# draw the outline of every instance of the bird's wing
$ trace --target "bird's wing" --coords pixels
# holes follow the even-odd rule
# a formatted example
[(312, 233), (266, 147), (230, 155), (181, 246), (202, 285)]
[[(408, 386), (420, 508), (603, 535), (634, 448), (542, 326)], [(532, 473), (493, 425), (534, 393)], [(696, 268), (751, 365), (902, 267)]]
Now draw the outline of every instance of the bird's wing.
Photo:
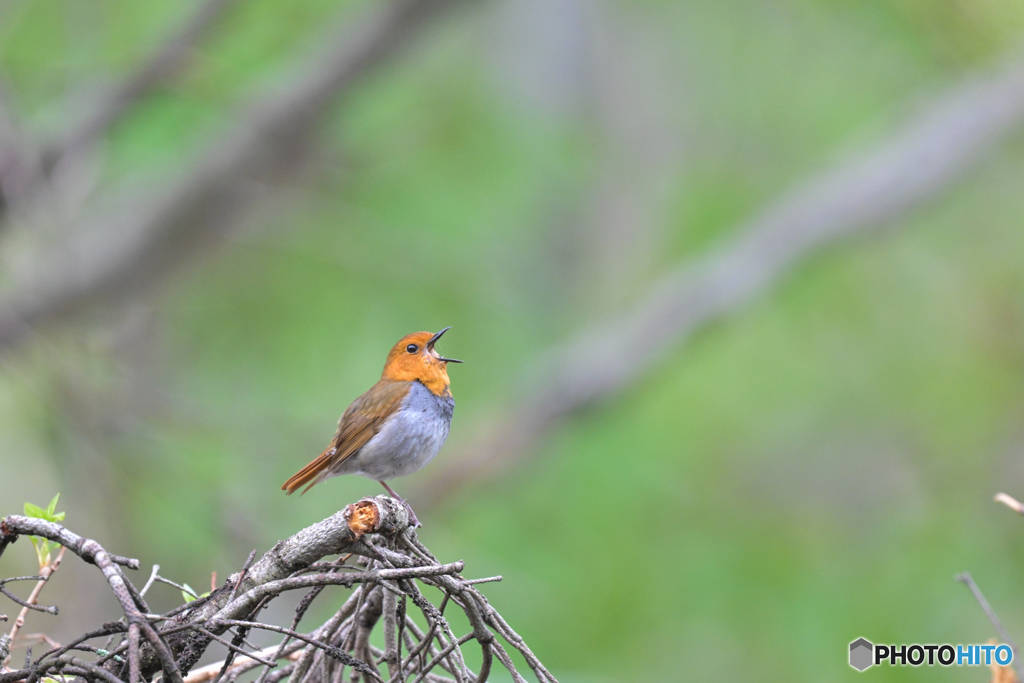
[(382, 380), (354, 401), (340, 418), (338, 429), (330, 445), (324, 452), (285, 482), (281, 489), (290, 494), (308, 483), (307, 490), (321, 480), (321, 475), (332, 470), (360, 449), (376, 434), (380, 431), (387, 420), (397, 410), (410, 389), (411, 382)]

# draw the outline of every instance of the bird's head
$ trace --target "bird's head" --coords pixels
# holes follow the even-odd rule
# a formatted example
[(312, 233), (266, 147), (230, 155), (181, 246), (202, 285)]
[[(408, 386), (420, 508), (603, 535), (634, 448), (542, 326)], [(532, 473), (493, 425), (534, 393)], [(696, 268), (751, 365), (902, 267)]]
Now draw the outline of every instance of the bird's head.
[(426, 332), (418, 332), (407, 335), (397, 342), (388, 355), (381, 378), (399, 381), (420, 381), (436, 395), (448, 394), (450, 383), (446, 368), (448, 363), (460, 363), (464, 361), (442, 357), (434, 348), (436, 341), (451, 327), (447, 327), (436, 333)]

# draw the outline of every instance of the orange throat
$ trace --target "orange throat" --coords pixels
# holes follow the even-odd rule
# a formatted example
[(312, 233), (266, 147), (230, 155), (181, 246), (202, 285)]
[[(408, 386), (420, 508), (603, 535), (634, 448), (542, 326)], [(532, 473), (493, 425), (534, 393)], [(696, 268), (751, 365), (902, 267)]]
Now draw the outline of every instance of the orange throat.
[(437, 396), (450, 396), (450, 381), (446, 369), (446, 363), (438, 361), (428, 364), (415, 363), (415, 367), (409, 367), (412, 363), (387, 364), (382, 375), (382, 379), (397, 381), (419, 381)]
[(406, 336), (396, 344), (388, 355), (381, 378), (385, 380), (410, 382), (419, 381), (437, 396), (450, 396), (450, 382), (446, 367), (447, 363), (426, 352), (407, 353), (408, 344), (417, 344), (421, 350), (432, 335), (428, 332), (419, 332)]

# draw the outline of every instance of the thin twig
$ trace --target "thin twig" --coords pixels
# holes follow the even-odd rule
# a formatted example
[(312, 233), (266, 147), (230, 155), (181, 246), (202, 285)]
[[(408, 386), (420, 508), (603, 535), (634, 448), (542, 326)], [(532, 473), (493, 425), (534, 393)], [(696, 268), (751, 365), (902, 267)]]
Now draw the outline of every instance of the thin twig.
[(243, 655), (255, 660), (265, 666), (272, 667), (276, 667), (276, 662), (265, 659), (261, 657), (255, 652), (248, 652), (229, 641), (211, 632), (207, 629), (198, 625), (193, 625), (193, 628), (226, 647), (231, 651), (237, 654)]
[(362, 672), (370, 675), (382, 683), (383, 681), (367, 662), (354, 658), (347, 653), (335, 647), (286, 628), (264, 623), (238, 620), (218, 620), (218, 622), (232, 626), (243, 626), (276, 632), (288, 635), (292, 638), (303, 641), (310, 645), (322, 650), (329, 655), (351, 666), (358, 668)]
[[(317, 638), (326, 642), (330, 642), (337, 632), (353, 614), (358, 612), (361, 605), (364, 586), (360, 585), (349, 597), (338, 611), (320, 628), (314, 632)], [(307, 650), (297, 662), (291, 673), (298, 671), (300, 678), (310, 666), (313, 655), (313, 650)], [(301, 616), (297, 610), (292, 626), (293, 631), (296, 627)], [(265, 683), (266, 678), (269, 670), (265, 669), (257, 683)]]
[[(7, 537), (22, 535), (40, 536), (53, 541), (67, 548), (87, 562), (92, 564), (96, 564), (90, 550), (93, 546), (85, 547), (89, 540), (75, 534), (58, 524), (41, 519), (16, 515), (10, 515), (0, 521), (0, 535)], [(107, 553), (107, 557), (112, 563), (137, 570), (139, 566), (138, 560)]]
[(146, 594), (157, 578), (158, 572), (161, 566), (155, 563), (152, 568), (151, 574), (149, 578), (144, 586), (140, 592), (140, 595), (144, 596)]
[(129, 625), (128, 638), (129, 668), (129, 683), (140, 683), (141, 679), (141, 673), (139, 652), (140, 644), (140, 627), (136, 622)]
[[(62, 547), (54, 560), (49, 564), (41, 569), (39, 579), (29, 596), (24, 603), (3, 589), (5, 595), (22, 605), (22, 609), (15, 621), (9, 634), (12, 643), (16, 638), (19, 631), (24, 624), (28, 611), (34, 608), (38, 609), (36, 605), (38, 597), (48, 580), (59, 568), (65, 553), (66, 548)], [(57, 607), (45, 608), (38, 610), (52, 614), (57, 614)], [(6, 659), (0, 660), (0, 670), (7, 666), (10, 656), (8, 655)]]
[(385, 591), (383, 598), (383, 616), (384, 622), (383, 627), (385, 643), (384, 661), (388, 668), (389, 677), (393, 680), (400, 678), (400, 661), (397, 618), (398, 602), (396, 594), (390, 591)]
[(121, 622), (111, 622), (96, 630), (88, 632), (69, 643), (57, 649), (45, 652), (36, 662), (37, 667), (45, 657), (59, 657), (74, 648), (91, 639), (105, 636), (125, 633), (127, 629), (126, 625)]
[(969, 572), (965, 572), (955, 576), (956, 580), (966, 584), (981, 607), (1003, 642), (1011, 647), (1014, 654), (1013, 664), (1019, 680), (1024, 681), (1024, 662), (1020, 661), (1018, 648), (1007, 632), (993, 609), (982, 593)]
[(498, 576), (469, 580), (464, 581), (465, 584), (470, 585), (480, 584), (494, 582), (499, 582), (503, 580), (502, 576), (498, 575)]
[(168, 585), (169, 585), (190, 596), (194, 599), (198, 599), (200, 596), (195, 590), (191, 588), (160, 576), (156, 576), (154, 581)]
[(62, 648), (61, 644), (53, 639), (47, 633), (34, 633), (22, 634), (18, 640), (18, 647), (24, 647), (42, 643), (48, 645), (51, 649)]
[[(167, 644), (139, 610), (132, 593), (128, 587), (128, 583), (115, 564), (112, 557), (95, 540), (87, 539), (80, 545), (83, 558), (88, 557), (99, 567), (116, 597), (129, 622), (138, 624), (142, 636), (146, 638), (156, 653), (166, 677), (173, 683), (182, 683), (182, 676), (174, 657)], [(135, 567), (139, 566), (136, 560)]]
[(415, 679), (413, 683), (421, 683), (425, 678), (427, 673), (446, 657), (454, 652), (456, 648), (467, 642), (473, 638), (473, 634), (469, 633), (456, 641), (451, 642), (447, 647), (436, 655), (427, 665), (421, 674)]
[[(305, 645), (300, 641), (283, 648), (277, 645), (262, 649), (255, 653), (260, 659), (254, 659), (247, 654), (237, 657), (229, 668), (228, 675), (239, 670), (243, 672), (264, 665), (260, 663), (268, 658), (296, 660), (299, 656), (299, 650)], [(223, 667), (223, 662), (218, 662), (193, 670), (184, 678), (184, 683), (203, 683), (214, 679)]]
[(510, 673), (513, 679), (514, 683), (527, 683), (525, 679), (517, 671), (510, 657), (498, 640), (489, 644), (494, 654)]
[[(56, 606), (44, 606), (36, 604), (31, 601), (38, 595), (34, 589), (45, 583), (45, 578), (41, 576), (27, 576), (25, 577), (15, 577), (0, 581), (0, 593), (19, 605), (26, 609), (48, 613), (54, 615), (58, 614), (59, 610)], [(34, 580), (38, 582), (34, 588), (33, 593), (27, 600), (23, 600), (7, 590), (4, 584), (11, 581), (18, 581), (21, 580)]]
[(994, 498), (995, 501), (1003, 504), (1019, 514), (1024, 515), (1024, 504), (1007, 494), (1000, 492)]
[[(460, 561), (448, 565), (394, 569), (382, 569), (353, 574), (318, 574), (292, 577), (264, 583), (245, 592), (226, 605), (221, 611), (222, 617), (228, 617), (245, 612), (247, 606), (265, 598), (282, 592), (320, 585), (341, 585), (349, 588), (356, 583), (378, 583), (385, 579), (424, 578), (447, 574), (456, 574), (462, 571), (464, 563)], [(217, 620), (224, 620), (218, 615)]]
[(120, 679), (104, 669), (93, 664), (76, 657), (67, 657), (66, 661), (75, 668), (81, 670), (78, 673), (96, 678), (97, 677), (103, 680), (107, 683), (123, 683)]
[(254, 560), (257, 552), (257, 550), (253, 549), (245, 562), (233, 587), (227, 602), (231, 602), (235, 597), (239, 587), (244, 579)]

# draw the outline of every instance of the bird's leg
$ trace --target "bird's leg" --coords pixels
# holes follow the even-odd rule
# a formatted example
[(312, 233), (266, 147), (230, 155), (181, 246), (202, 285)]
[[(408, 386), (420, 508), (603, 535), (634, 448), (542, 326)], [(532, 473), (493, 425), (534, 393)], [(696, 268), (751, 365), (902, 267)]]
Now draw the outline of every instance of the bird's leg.
[(422, 526), (408, 502), (394, 491), (384, 480), (378, 480), (381, 485), (387, 490), (391, 497), (399, 501), (405, 505), (409, 514), (411, 524), (414, 528)]
[(379, 480), (379, 483), (387, 490), (391, 497), (396, 499), (402, 502), (406, 501), (398, 494), (383, 480)]

